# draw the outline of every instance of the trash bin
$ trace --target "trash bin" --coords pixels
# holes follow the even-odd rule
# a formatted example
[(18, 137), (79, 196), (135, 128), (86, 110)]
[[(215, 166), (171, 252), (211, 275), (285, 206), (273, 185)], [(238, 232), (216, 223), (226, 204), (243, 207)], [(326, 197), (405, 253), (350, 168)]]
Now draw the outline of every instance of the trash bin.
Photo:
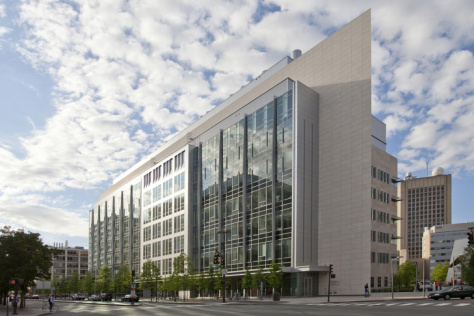
[(276, 292), (275, 292), (273, 296), (273, 301), (280, 301), (280, 293)]

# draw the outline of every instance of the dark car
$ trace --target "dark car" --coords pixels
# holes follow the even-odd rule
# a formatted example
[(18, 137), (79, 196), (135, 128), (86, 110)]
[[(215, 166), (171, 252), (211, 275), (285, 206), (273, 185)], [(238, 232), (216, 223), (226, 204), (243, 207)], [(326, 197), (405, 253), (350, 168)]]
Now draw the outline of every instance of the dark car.
[(139, 301), (139, 297), (137, 296), (136, 295), (133, 299), (132, 296), (129, 294), (128, 294), (121, 298), (122, 303), (123, 302), (133, 302), (131, 301), (137, 302)]
[(470, 286), (465, 285), (461, 285), (459, 286), (455, 286), (446, 288), (440, 291), (435, 292), (428, 295), (428, 299), (429, 298), (436, 300), (437, 300), (441, 298), (448, 300), (451, 298), (459, 298), (463, 299), (466, 297), (470, 297), (474, 300), (474, 288)]
[(90, 301), (99, 301), (101, 300), (100, 296), (96, 295), (92, 295), (87, 299)]
[(100, 295), (101, 301), (111, 301), (112, 299), (112, 294), (107, 293), (103, 293)]

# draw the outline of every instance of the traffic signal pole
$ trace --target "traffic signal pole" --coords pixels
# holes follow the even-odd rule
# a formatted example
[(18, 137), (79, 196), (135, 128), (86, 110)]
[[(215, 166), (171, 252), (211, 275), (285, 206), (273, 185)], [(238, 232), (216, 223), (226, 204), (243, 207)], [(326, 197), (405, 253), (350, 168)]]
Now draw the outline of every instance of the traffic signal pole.
[(331, 278), (333, 270), (333, 264), (330, 264), (329, 267), (328, 285), (328, 304), (330, 301), (330, 288)]

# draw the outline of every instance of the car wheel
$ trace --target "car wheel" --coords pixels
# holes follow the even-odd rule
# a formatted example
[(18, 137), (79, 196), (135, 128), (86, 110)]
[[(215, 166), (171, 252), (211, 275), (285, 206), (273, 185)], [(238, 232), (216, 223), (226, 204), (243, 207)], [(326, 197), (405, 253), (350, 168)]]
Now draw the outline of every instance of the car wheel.
[(472, 293), (471, 298), (474, 299), (474, 293)]
[(452, 297), (450, 296), (452, 295), (446, 294), (444, 298), (446, 300), (448, 300)]

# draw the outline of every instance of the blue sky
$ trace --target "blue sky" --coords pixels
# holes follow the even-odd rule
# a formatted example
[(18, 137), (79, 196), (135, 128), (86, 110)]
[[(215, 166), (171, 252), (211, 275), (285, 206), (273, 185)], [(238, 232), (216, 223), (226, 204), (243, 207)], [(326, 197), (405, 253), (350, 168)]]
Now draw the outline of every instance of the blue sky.
[(453, 175), (453, 223), (474, 221), (471, 197), (474, 192), (474, 34), (474, 1), (385, 1), (283, 0), (267, 1), (245, 0), (236, 1), (118, 0), (0, 0), (0, 224), (40, 233), (47, 244), (69, 241), (70, 245), (88, 246), (88, 210), (115, 178), (172, 136), (265, 70), (299, 47), (304, 52), (368, 9), (372, 8), (372, 113), (386, 123), (388, 132), (388, 152), (399, 159), (399, 178), (409, 171), (420, 177), (426, 175), (426, 159), (430, 170), (440, 166)]

